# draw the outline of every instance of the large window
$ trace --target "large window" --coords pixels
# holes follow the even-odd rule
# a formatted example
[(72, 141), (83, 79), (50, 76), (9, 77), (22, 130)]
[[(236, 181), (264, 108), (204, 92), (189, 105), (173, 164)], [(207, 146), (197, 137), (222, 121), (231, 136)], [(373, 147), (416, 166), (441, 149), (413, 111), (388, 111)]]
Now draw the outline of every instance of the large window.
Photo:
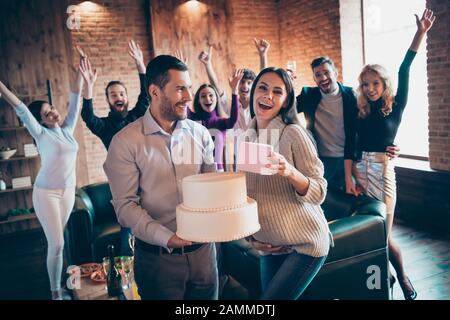
[[(364, 49), (365, 57), (365, 63), (377, 63), (382, 65), (389, 71), (395, 90), (397, 89), (398, 69), (416, 31), (415, 13), (421, 18), (425, 5), (425, 0), (363, 0)], [(396, 140), (396, 144), (401, 146), (401, 154), (428, 158), (428, 108), (427, 85), (426, 50), (426, 39), (424, 39), (410, 70), (410, 85), (408, 102)]]

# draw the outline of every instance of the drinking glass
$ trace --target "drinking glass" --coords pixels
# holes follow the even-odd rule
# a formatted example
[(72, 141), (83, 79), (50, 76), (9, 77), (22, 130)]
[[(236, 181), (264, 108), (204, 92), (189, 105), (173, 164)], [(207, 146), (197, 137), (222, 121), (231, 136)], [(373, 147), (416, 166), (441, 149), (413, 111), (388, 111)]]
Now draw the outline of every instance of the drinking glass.
[(130, 248), (131, 248), (133, 255), (134, 257), (135, 241), (135, 237), (134, 235), (130, 233), (128, 239), (128, 243)]
[(291, 71), (294, 75), (296, 72), (296, 61), (294, 60), (288, 60), (286, 69), (288, 70), (286, 71)]
[(130, 276), (130, 274), (132, 270), (133, 257), (127, 256), (122, 256), (121, 259), (120, 264), (121, 262), (121, 268), (124, 276), (124, 280), (125, 284), (124, 285), (124, 289), (127, 289), (131, 287)]
[[(106, 280), (108, 275), (109, 269), (109, 257), (103, 257), (102, 263), (103, 271), (105, 274), (105, 275)], [(106, 283), (105, 288), (107, 291), (107, 285)]]
[(105, 276), (107, 276), (109, 271), (109, 257), (103, 257), (102, 263), (104, 274), (105, 272)]

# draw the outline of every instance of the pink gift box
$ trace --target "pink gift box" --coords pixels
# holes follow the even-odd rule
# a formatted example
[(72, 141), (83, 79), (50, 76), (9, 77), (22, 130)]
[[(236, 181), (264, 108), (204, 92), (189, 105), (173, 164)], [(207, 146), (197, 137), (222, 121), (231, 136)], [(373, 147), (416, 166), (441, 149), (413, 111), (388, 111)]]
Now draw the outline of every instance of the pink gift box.
[(270, 170), (264, 166), (271, 162), (268, 158), (273, 151), (273, 147), (270, 145), (257, 143), (247, 142), (242, 142), (239, 146), (238, 151), (237, 166), (237, 170), (240, 171), (251, 172), (263, 175), (270, 175), (275, 174)]

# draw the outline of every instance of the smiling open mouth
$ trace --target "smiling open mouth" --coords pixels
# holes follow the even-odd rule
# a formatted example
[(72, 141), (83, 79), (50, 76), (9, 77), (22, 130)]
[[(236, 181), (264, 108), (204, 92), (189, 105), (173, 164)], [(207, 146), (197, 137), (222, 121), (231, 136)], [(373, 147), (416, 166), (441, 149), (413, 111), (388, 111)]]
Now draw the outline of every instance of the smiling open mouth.
[(258, 103), (259, 108), (263, 110), (268, 110), (272, 109), (272, 106), (268, 104), (260, 103)]

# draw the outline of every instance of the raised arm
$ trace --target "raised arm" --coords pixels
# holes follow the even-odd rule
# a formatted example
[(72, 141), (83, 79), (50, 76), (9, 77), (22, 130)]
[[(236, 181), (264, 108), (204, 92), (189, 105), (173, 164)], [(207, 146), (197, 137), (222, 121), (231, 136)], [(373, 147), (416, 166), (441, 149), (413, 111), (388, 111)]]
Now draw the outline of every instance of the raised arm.
[(415, 14), (416, 20), (417, 30), (414, 36), (413, 40), (409, 49), (412, 51), (417, 52), (419, 48), (425, 34), (429, 31), (433, 24), (436, 18), (434, 15), (433, 11), (429, 9), (425, 9), (424, 11), (421, 19), (416, 15)]
[(244, 74), (244, 69), (239, 69), (234, 72), (234, 74), (229, 79), (229, 83), (231, 90), (232, 94), (232, 98), (230, 116), (229, 118), (225, 120), (225, 125), (226, 129), (230, 129), (234, 127), (234, 126), (238, 120), (239, 115), (238, 108), (239, 108), (238, 93), (239, 84)]
[(84, 99), (92, 99), (93, 97), (93, 91), (96, 80), (98, 75), (97, 70), (92, 68), (90, 61), (86, 58), (82, 59), (79, 66), (79, 72), (83, 79), (85, 84), (85, 88), (84, 93), (83, 95)]
[(14, 109), (17, 115), (25, 125), (28, 130), (33, 137), (37, 140), (40, 135), (43, 131), (43, 127), (41, 125), (31, 113), (29, 109), (0, 81), (0, 97), (3, 97)]
[(188, 65), (188, 60), (187, 56), (185, 56), (181, 50), (177, 50), (173, 53), (173, 57), (174, 56), (187, 65)]
[(76, 123), (78, 119), (78, 115), (80, 108), (80, 98), (83, 86), (83, 78), (81, 74), (80, 66), (87, 61), (87, 57), (81, 49), (77, 46), (76, 48), (80, 55), (80, 61), (77, 69), (71, 66), (72, 70), (70, 86), (71, 88), (71, 92), (69, 98), (69, 106), (67, 115), (62, 126), (68, 129), (73, 133)]
[(419, 20), (418, 16), (415, 14), (416, 20), (417, 30), (415, 34), (411, 44), (399, 69), (398, 80), (398, 85), (396, 97), (397, 108), (394, 112), (402, 113), (407, 103), (409, 87), (409, 75), (410, 67), (413, 61), (422, 41), (424, 36), (432, 26), (434, 22), (435, 17), (432, 11), (428, 9), (425, 9), (421, 19)]
[(270, 44), (267, 40), (263, 39), (258, 40), (257, 38), (254, 38), (254, 41), (256, 49), (257, 49), (260, 60), (260, 70), (261, 70), (267, 67), (268, 65), (267, 53), (269, 49), (270, 45)]
[(220, 86), (212, 64), (212, 46), (209, 46), (208, 52), (202, 51), (199, 55), (199, 59), (204, 65), (206, 69), (208, 77), (210, 84), (214, 86), (219, 94), (219, 98), (220, 97), (224, 94), (224, 92)]
[[(71, 92), (75, 94), (80, 95), (82, 91), (83, 85), (83, 79), (78, 65), (78, 68), (73, 68), (71, 65), (72, 72), (70, 84)], [(79, 46), (76, 46), (76, 50), (77, 50), (80, 56), (80, 65), (82, 61), (87, 59), (87, 56)]]
[(144, 115), (149, 105), (149, 98), (147, 93), (147, 89), (145, 83), (145, 78), (146, 68), (144, 63), (143, 54), (141, 49), (139, 45), (133, 40), (131, 40), (128, 45), (129, 45), (129, 52), (130, 56), (134, 59), (139, 73), (140, 87), (140, 93), (138, 97), (138, 100), (135, 107), (130, 111), (128, 116), (131, 117), (133, 121), (138, 118)]
[(139, 74), (145, 74), (146, 72), (146, 67), (144, 63), (143, 54), (141, 49), (138, 43), (137, 44), (134, 40), (130, 40), (128, 44), (129, 50), (128, 52), (130, 56), (134, 59)]
[(95, 115), (93, 111), (93, 93), (94, 87), (98, 74), (97, 70), (92, 68), (91, 64), (89, 60), (85, 54), (86, 59), (80, 63), (80, 72), (84, 80), (85, 88), (83, 98), (83, 104), (81, 114), (81, 116), (86, 125), (93, 133), (97, 135), (101, 134), (105, 127), (104, 121)]
[(0, 97), (2, 97), (13, 107), (15, 107), (19, 106), (22, 102), (5, 86), (0, 80)]

